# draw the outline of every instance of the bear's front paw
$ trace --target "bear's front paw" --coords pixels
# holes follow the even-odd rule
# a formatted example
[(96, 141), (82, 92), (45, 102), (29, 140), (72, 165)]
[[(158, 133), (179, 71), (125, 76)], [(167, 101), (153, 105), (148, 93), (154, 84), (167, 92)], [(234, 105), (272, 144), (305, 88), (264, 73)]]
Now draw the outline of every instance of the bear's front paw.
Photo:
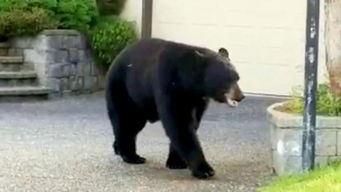
[(166, 163), (166, 167), (170, 169), (186, 169), (187, 167), (187, 165), (183, 160), (179, 159), (175, 160), (177, 159), (168, 158), (167, 162)]
[(126, 163), (133, 164), (141, 164), (145, 163), (146, 159), (138, 155), (126, 156), (124, 156), (122, 155), (123, 162), (124, 160)]
[(192, 175), (198, 178), (204, 179), (207, 178), (212, 177), (215, 173), (215, 171), (213, 169), (208, 163), (204, 162), (205, 163), (201, 163), (196, 169), (192, 170)]

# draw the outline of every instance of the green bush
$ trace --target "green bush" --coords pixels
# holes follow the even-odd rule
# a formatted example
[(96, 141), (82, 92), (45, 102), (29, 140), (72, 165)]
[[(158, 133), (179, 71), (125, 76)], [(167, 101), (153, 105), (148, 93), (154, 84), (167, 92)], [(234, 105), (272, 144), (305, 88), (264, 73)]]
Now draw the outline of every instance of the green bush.
[[(332, 93), (330, 89), (327, 84), (321, 84), (318, 86), (317, 93), (317, 112), (319, 115), (340, 116), (341, 116), (341, 98), (334, 95)], [(304, 109), (304, 100), (303, 98), (298, 96), (297, 93), (294, 93), (294, 97), (284, 105), (278, 108), (280, 109), (278, 110), (294, 113), (302, 114)]]
[[(55, 20), (58, 20), (58, 24), (57, 28), (62, 29), (76, 29), (82, 31), (87, 31), (91, 26), (95, 24), (98, 13), (95, 2), (94, 0), (0, 0), (0, 13), (16, 12), (17, 13), (23, 12), (25, 14), (34, 13), (33, 9), (39, 8), (48, 14), (50, 19), (51, 17), (51, 22), (55, 24)], [(22, 24), (21, 29), (29, 25), (22, 22), (26, 20), (21, 19), (17, 22)], [(31, 29), (27, 29), (28, 32)], [(5, 21), (0, 21), (1, 22), (7, 22)], [(15, 16), (12, 20), (16, 18)], [(44, 17), (44, 19), (48, 17)]]
[(55, 13), (56, 16), (60, 22), (59, 28), (66, 29), (76, 29), (84, 32), (88, 30), (91, 26), (95, 24), (98, 13), (95, 2), (92, 0), (58, 0), (58, 5), (56, 10)]
[(106, 17), (100, 19), (98, 25), (93, 28), (90, 33), (90, 39), (94, 53), (99, 64), (106, 68), (108, 68), (113, 60), (119, 53), (123, 49), (129, 44), (133, 42), (137, 39), (135, 31), (132, 23), (123, 20), (116, 17)]
[(0, 12), (7, 11), (11, 11), (20, 9), (21, 10), (32, 10), (32, 8), (37, 8), (35, 7), (42, 8), (48, 10), (55, 10), (57, 6), (57, 0), (1, 0), (0, 3)]
[(96, 0), (99, 11), (100, 14), (104, 16), (105, 15), (119, 15), (123, 9), (124, 6), (126, 2), (126, 0)]
[(4, 40), (14, 36), (27, 35), (33, 35), (45, 29), (52, 29), (58, 27), (58, 21), (51, 16), (48, 12), (41, 8), (33, 8), (30, 10), (25, 10), (15, 9), (11, 11), (4, 11), (0, 12), (0, 40)]

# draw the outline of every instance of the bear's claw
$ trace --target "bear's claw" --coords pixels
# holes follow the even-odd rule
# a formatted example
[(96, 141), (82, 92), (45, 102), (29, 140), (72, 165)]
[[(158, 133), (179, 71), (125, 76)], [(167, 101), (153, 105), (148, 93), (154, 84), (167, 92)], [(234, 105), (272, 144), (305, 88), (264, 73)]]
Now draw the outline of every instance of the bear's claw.
[(215, 172), (212, 167), (210, 167), (211, 166), (206, 163), (200, 166), (196, 169), (192, 171), (192, 175), (198, 178), (204, 179), (214, 176)]
[(126, 156), (122, 156), (123, 161), (130, 164), (142, 164), (146, 162), (146, 159), (138, 155), (135, 155), (130, 157)]
[(186, 163), (182, 161), (181, 162), (179, 161), (177, 162), (173, 161), (173, 162), (168, 160), (166, 163), (166, 167), (170, 169), (186, 169), (188, 167)]

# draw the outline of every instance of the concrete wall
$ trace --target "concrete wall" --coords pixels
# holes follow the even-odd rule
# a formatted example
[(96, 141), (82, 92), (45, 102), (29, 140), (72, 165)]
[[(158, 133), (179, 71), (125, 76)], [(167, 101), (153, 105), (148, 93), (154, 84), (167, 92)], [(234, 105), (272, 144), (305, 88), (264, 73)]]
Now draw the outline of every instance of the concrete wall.
[(68, 93), (76, 93), (89, 92), (99, 90), (103, 87), (104, 82), (103, 79), (104, 75), (101, 74), (92, 57), (90, 49), (84, 36), (75, 30), (47, 30), (34, 37), (22, 37), (11, 39), (10, 42), (11, 47), (10, 54), (12, 55), (23, 56), (25, 63), (33, 65), (39, 77), (40, 84), (49, 88), (52, 89), (54, 95), (62, 95)]
[[(295, 115), (277, 111), (276, 108), (282, 104), (280, 102), (279, 104), (275, 104), (268, 108), (268, 118), (270, 122), (271, 147), (272, 157), (271, 166), (277, 174), (282, 175), (297, 173), (302, 171), (302, 147), (303, 121), (303, 117), (299, 115)], [(338, 159), (341, 159), (341, 117), (334, 117), (318, 116), (316, 124), (317, 129), (316, 134), (316, 153), (315, 164), (319, 166), (324, 166)]]
[[(242, 0), (238, 1), (230, 0), (213, 0), (209, 1), (205, 0), (154, 0), (153, 13), (153, 37), (158, 37), (207, 47), (216, 50), (220, 47), (226, 47), (230, 52), (231, 57), (241, 76), (241, 86), (246, 92), (281, 95), (286, 95), (291, 94), (293, 86), (303, 85), (304, 74), (306, 1), (300, 0), (264, 0), (260, 1), (250, 0)], [(127, 19), (131, 20), (135, 20), (140, 24), (141, 16), (142, 0), (128, 0), (127, 8), (122, 16)], [(321, 1), (321, 14), (320, 69), (319, 77), (322, 82), (325, 78), (324, 35), (324, 22), (323, 1)]]

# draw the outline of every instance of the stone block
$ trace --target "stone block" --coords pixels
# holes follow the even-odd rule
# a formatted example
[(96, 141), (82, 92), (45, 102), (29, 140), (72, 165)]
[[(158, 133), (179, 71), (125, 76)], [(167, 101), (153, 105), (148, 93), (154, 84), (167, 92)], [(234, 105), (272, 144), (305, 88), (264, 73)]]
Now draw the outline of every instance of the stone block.
[(69, 51), (69, 58), (70, 62), (75, 63), (77, 63), (79, 60), (79, 54), (78, 49), (74, 48), (71, 48)]
[(93, 61), (89, 64), (91, 64), (91, 73), (90, 74), (94, 76), (100, 75), (100, 73), (98, 67), (94, 61)]
[(341, 131), (340, 129), (337, 133), (337, 151), (338, 149), (337, 154), (339, 156), (341, 156)]
[(78, 53), (79, 58), (79, 62), (81, 62), (85, 63), (89, 62), (89, 56), (85, 50), (79, 50)]
[(11, 39), (10, 42), (11, 47), (16, 48), (28, 49), (32, 49), (34, 46), (34, 42), (35, 44), (34, 38), (30, 37), (18, 37)]
[(83, 35), (78, 36), (80, 37), (80, 41), (77, 48), (80, 49), (88, 49), (89, 48), (87, 40), (87, 38)]
[(77, 72), (76, 65), (75, 64), (71, 64), (68, 69), (68, 75), (71, 76), (75, 76)]
[(337, 151), (336, 146), (337, 146), (336, 139), (337, 138), (336, 134), (336, 130), (328, 130), (324, 129), (322, 130), (317, 130), (316, 133), (316, 155), (323, 156), (333, 156), (337, 155)]
[(336, 128), (341, 129), (341, 118), (339, 117), (334, 117), (322, 116), (318, 116), (316, 120), (316, 127), (319, 129), (329, 129)]
[[(45, 51), (37, 51), (33, 49), (24, 49), (23, 51), (24, 61), (26, 63), (30, 63), (37, 64), (37, 63), (46, 65), (46, 56), (47, 56)], [(39, 70), (38, 68), (37, 70)]]
[(93, 90), (96, 82), (95, 78), (92, 76), (84, 76), (84, 85), (83, 89), (88, 90)]
[(104, 81), (106, 80), (104, 75), (99, 75), (98, 78), (98, 84), (99, 88), (98, 86), (99, 89), (104, 89), (105, 87), (106, 82)]
[(299, 129), (277, 129), (275, 139), (275, 150), (281, 155), (301, 156), (302, 152), (302, 135), (303, 131)]
[(8, 49), (6, 48), (1, 48), (0, 46), (0, 56), (8, 56), (9, 54), (8, 53)]
[(281, 175), (285, 175), (289, 174), (298, 173), (302, 170), (302, 157), (295, 156), (291, 156), (281, 155), (275, 152), (274, 154), (273, 152), (273, 168), (276, 174)]
[(277, 144), (277, 130), (276, 126), (272, 123), (270, 123), (270, 130), (271, 146), (271, 150), (276, 150), (277, 146), (276, 148)]
[(61, 92), (61, 83), (60, 79), (52, 78), (48, 78), (47, 83), (48, 89), (49, 87), (52, 91), (53, 92)]
[(81, 34), (76, 30), (68, 29), (50, 29), (48, 30), (44, 30), (41, 34), (48, 36), (67, 36), (65, 35), (72, 36), (76, 36)]
[(341, 156), (333, 156), (329, 158), (328, 163), (333, 163), (333, 162), (341, 160)]
[(91, 63), (87, 62), (86, 62), (82, 64), (83, 68), (83, 72), (84, 76), (87, 76), (91, 75)]
[(67, 51), (65, 50), (50, 50), (46, 51), (46, 61), (49, 63), (68, 63), (69, 61), (68, 56), (69, 56)]
[(62, 36), (62, 44), (61, 48), (64, 49), (76, 48), (80, 48), (82, 43), (81, 41), (82, 41), (81, 37), (78, 35), (76, 36)]
[(80, 76), (78, 77), (77, 78), (77, 85), (79, 90), (83, 89), (84, 87), (84, 77)]
[(12, 48), (8, 49), (8, 56), (24, 56), (23, 49), (19, 48)]
[(75, 76), (70, 76), (69, 79), (70, 89), (73, 91), (78, 91), (79, 89), (78, 80), (77, 82), (77, 77)]
[(61, 91), (64, 92), (70, 90), (70, 87), (69, 78), (62, 78), (61, 81)]
[(323, 167), (328, 165), (329, 163), (329, 161), (330, 157), (326, 156), (316, 156), (315, 159), (315, 165), (318, 167)]
[(77, 63), (76, 65), (75, 63), (76, 71), (76, 76), (84, 76), (84, 68), (83, 64), (85, 63)]
[(48, 49), (57, 49), (57, 50), (62, 48), (62, 44), (63, 36), (55, 35), (51, 36), (46, 36)]
[(69, 63), (54, 63), (49, 66), (48, 72), (48, 76), (50, 77), (57, 78), (61, 78), (68, 77), (74, 75), (75, 75), (75, 69), (74, 65), (73, 65)]

